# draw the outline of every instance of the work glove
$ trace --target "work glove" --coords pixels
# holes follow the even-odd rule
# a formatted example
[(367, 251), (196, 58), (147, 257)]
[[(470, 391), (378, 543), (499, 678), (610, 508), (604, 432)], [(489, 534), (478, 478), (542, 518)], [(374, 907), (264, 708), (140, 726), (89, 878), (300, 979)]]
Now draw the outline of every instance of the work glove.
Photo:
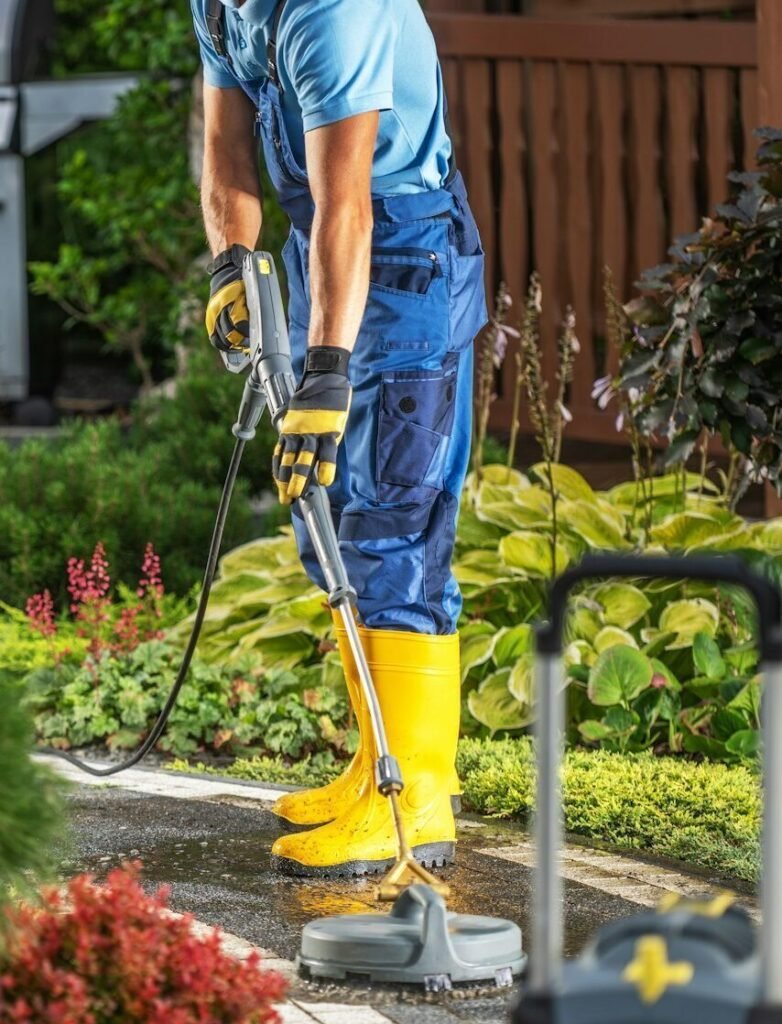
[(244, 245), (236, 244), (222, 252), (208, 265), (207, 270), (211, 277), (210, 299), (207, 305), (205, 321), (211, 344), (220, 351), (247, 351), (249, 335), (249, 316), (242, 274), (242, 263), (244, 256), (250, 252)]
[(338, 446), (344, 434), (351, 401), (352, 391), (348, 375), (349, 349), (322, 345), (308, 348), (303, 377), (289, 404), (281, 426), (280, 437), (274, 452), (272, 469), (281, 504), (289, 504), (303, 494), (316, 472), (319, 483), (328, 487), (335, 479)]

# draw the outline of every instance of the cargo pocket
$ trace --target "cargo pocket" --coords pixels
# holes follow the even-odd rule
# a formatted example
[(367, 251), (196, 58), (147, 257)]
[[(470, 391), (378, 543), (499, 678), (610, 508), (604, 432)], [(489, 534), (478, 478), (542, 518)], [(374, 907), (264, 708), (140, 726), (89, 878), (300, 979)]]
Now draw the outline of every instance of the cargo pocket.
[(438, 256), (434, 251), (411, 247), (376, 247), (372, 249), (370, 271), (370, 287), (387, 292), (417, 299), (425, 299), (434, 280), (442, 276), (442, 270)]
[(443, 486), (443, 469), (447, 447), (453, 425), (456, 393), (456, 363), (451, 361), (439, 371), (397, 371), (383, 376), (377, 433), (376, 478), (379, 500), (386, 502), (419, 502), (433, 496)]

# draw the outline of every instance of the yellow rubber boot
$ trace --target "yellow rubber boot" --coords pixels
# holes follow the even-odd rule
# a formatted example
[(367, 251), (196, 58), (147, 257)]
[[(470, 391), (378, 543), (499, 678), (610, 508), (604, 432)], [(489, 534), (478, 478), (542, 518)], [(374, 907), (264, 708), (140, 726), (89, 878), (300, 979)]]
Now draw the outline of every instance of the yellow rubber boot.
[[(435, 636), (397, 631), (359, 629), (374, 681), (388, 737), (389, 750), (399, 761), (405, 785), (400, 801), (409, 842), (417, 858), (428, 867), (439, 867), (452, 862), (455, 850), (455, 828), (451, 799), (460, 710), (459, 636)], [(397, 857), (397, 842), (389, 801), (377, 792), (373, 774), (366, 778), (359, 797), (337, 819), (313, 830), (280, 837), (272, 848), (272, 865), (284, 873), (318, 877), (361, 875), (385, 871)]]
[(366, 782), (372, 779), (374, 759), (371, 731), (371, 722), (354, 661), (351, 656), (344, 629), (337, 626), (335, 631), (350, 701), (359, 731), (359, 740), (357, 750), (349, 764), (339, 777), (322, 787), (283, 794), (273, 805), (272, 810), (285, 827), (302, 828), (317, 826), (332, 821), (354, 804), (360, 795)]

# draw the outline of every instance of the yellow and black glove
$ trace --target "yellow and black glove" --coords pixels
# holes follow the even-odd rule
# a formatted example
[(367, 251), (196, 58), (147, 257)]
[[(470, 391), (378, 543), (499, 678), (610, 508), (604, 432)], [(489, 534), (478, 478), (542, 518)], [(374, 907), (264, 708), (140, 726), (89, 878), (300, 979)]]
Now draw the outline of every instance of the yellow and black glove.
[(246, 350), (249, 337), (249, 317), (242, 274), (242, 259), (251, 251), (242, 245), (236, 244), (218, 254), (206, 269), (211, 276), (210, 297), (206, 310), (206, 327), (212, 345), (220, 351)]
[(281, 426), (280, 438), (274, 452), (272, 469), (280, 501), (287, 505), (302, 495), (316, 471), (318, 482), (327, 487), (335, 480), (338, 446), (344, 434), (351, 402), (352, 390), (348, 375), (349, 350), (333, 346), (314, 346), (308, 349), (303, 377), (289, 404)]

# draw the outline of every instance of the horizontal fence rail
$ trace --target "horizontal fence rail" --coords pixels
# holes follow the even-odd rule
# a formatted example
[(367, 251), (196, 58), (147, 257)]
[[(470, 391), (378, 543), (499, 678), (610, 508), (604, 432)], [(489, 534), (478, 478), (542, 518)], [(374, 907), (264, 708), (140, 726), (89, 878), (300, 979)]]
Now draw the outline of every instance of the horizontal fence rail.
[[(544, 291), (544, 334), (547, 373), (553, 373), (557, 330), (568, 305), (575, 307), (581, 350), (569, 400), (574, 419), (567, 435), (585, 441), (617, 441), (613, 415), (599, 411), (591, 397), (592, 381), (615, 367), (615, 353), (606, 352), (602, 292), (603, 267), (610, 267), (622, 299), (628, 299), (640, 271), (662, 261), (674, 236), (696, 230), (701, 218), (727, 197), (729, 171), (753, 166), (758, 109), (757, 34), (755, 24), (700, 21), (552, 21), (500, 15), (430, 15), (440, 52), (459, 158), (487, 252), (487, 284), (491, 292), (504, 280), (519, 312), (531, 271), (538, 271)], [(507, 359), (493, 412), (494, 427), (510, 427), (514, 360)]]

